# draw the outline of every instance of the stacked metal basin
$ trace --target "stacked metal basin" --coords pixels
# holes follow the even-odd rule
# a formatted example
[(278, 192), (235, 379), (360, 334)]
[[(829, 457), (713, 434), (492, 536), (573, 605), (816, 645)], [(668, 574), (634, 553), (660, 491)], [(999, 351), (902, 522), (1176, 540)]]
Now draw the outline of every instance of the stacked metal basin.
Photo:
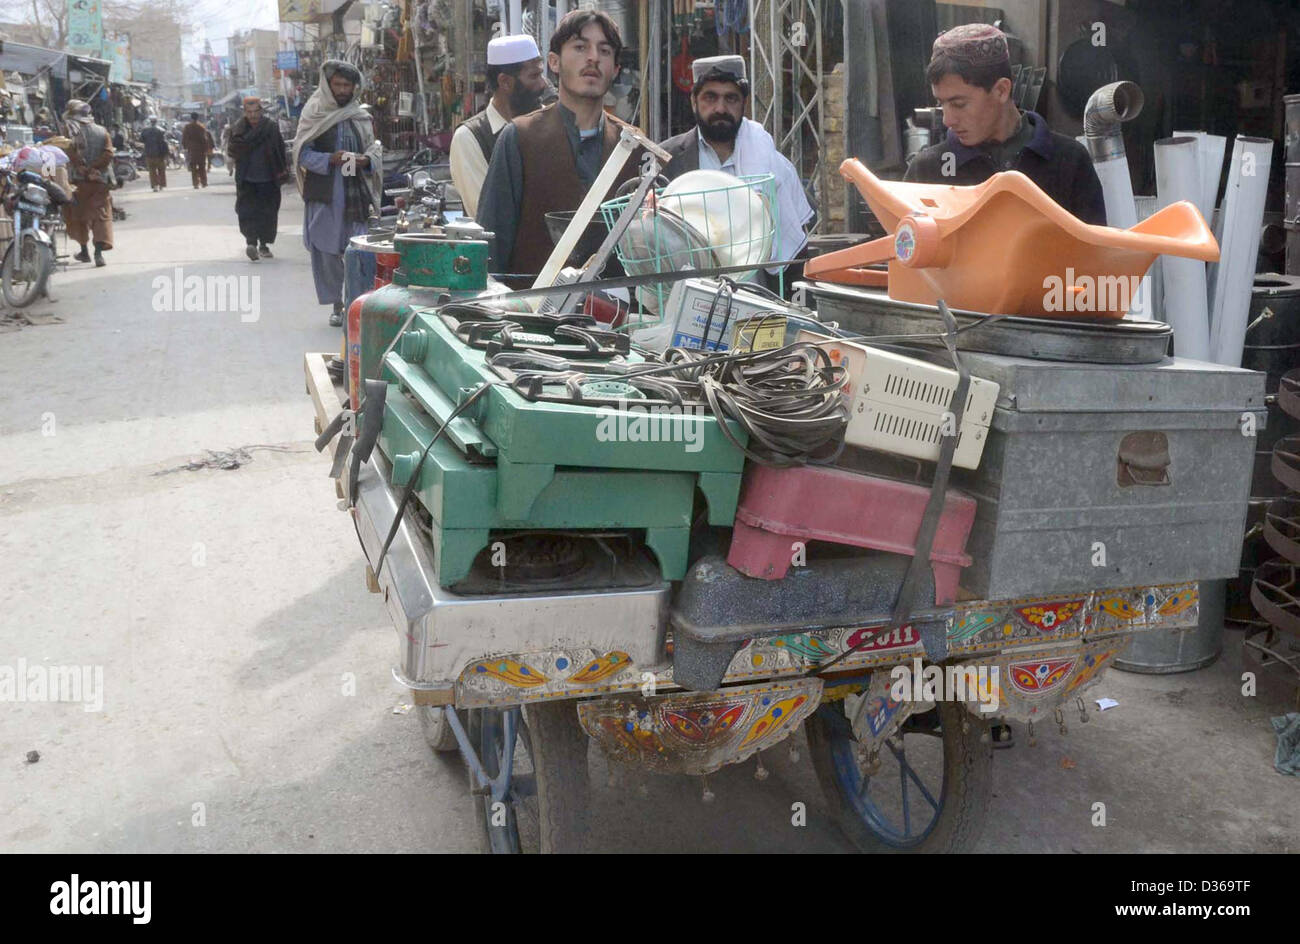
[[(1284, 661), (1300, 673), (1300, 598), (1300, 586), (1296, 583), (1300, 575), (1300, 433), (1292, 433), (1278, 439), (1273, 447), (1270, 470), (1286, 493), (1269, 501), (1263, 518), (1262, 535), (1266, 548), (1276, 555), (1260, 563), (1253, 574), (1250, 601), (1264, 624), (1248, 636), (1246, 645), (1258, 653), (1264, 661)], [(1283, 375), (1278, 386), (1276, 405), (1291, 419), (1300, 421), (1300, 367)]]
[(1239, 575), (1227, 586), (1226, 611), (1229, 618), (1249, 622), (1255, 614), (1249, 598), (1256, 569), (1274, 554), (1262, 536), (1269, 501), (1286, 494), (1287, 490), (1272, 473), (1273, 449), (1280, 439), (1300, 432), (1300, 420), (1284, 411), (1276, 401), (1282, 377), (1286, 372), (1300, 366), (1300, 276), (1261, 272), (1255, 279), (1241, 367), (1265, 373), (1267, 414), (1265, 426), (1258, 431), (1250, 497)]

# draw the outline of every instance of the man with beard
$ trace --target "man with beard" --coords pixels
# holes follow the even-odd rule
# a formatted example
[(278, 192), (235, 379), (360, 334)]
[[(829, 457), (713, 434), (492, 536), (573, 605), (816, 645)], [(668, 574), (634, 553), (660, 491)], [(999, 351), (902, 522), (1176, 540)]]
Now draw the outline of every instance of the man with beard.
[(530, 35), (500, 37), (489, 41), (487, 49), (487, 83), (493, 94), (485, 108), (462, 123), (455, 132), (450, 146), (450, 161), (452, 180), (463, 201), (468, 216), (476, 215), (481, 190), (497, 137), (511, 120), (536, 110), (541, 104), (541, 97), (547, 86), (537, 45)]
[(243, 115), (230, 129), (227, 160), (234, 168), (237, 195), (235, 207), (241, 234), (246, 240), (245, 253), (250, 261), (272, 257), (270, 246), (275, 241), (281, 197), (280, 186), (288, 177), (284, 143), (276, 123), (265, 118), (260, 98), (248, 97), (243, 100)]
[(111, 169), (114, 151), (107, 129), (95, 123), (89, 104), (73, 98), (68, 102), (64, 116), (68, 126), (69, 146), (66, 150), (69, 160), (69, 177), (74, 187), (74, 200), (62, 208), (69, 237), (81, 245), (80, 251), (72, 258), (82, 262), (91, 262), (87, 244), (93, 236), (95, 265), (100, 268), (106, 264), (102, 252), (112, 248), (113, 235), (111, 190), (114, 182)]
[[(618, 58), (623, 46), (617, 26), (606, 13), (593, 10), (573, 10), (560, 21), (551, 37), (547, 66), (559, 76), (558, 102), (513, 120), (499, 135), (480, 196), (477, 221), (495, 235), (495, 271), (523, 276), (539, 272), (552, 251), (552, 242), (545, 221), (546, 212), (576, 210), (619, 140), (621, 122), (603, 111), (603, 100), (618, 73)], [(637, 174), (642, 150), (634, 150), (604, 198)]]
[(330, 324), (337, 327), (343, 324), (344, 256), (350, 237), (366, 233), (369, 212), (382, 206), (382, 146), (375, 136), (370, 118), (362, 109), (358, 97), (362, 87), (362, 75), (353, 65), (341, 60), (327, 60), (321, 67), (319, 85), (303, 107), (295, 137), (293, 161), (299, 188), (305, 202), (303, 240), (311, 255), (312, 271), (319, 303), (331, 306)]
[[(692, 64), (694, 84), (690, 99), (697, 127), (663, 142), (662, 146), (673, 157), (662, 172), (669, 180), (693, 170), (721, 170), (735, 176), (774, 175), (779, 237), (774, 240), (773, 257), (777, 259), (795, 259), (806, 243), (805, 226), (814, 215), (794, 166), (776, 148), (772, 138), (760, 124), (743, 117), (750, 89), (743, 57), (725, 55), (695, 60)], [(766, 271), (774, 277), (781, 272), (780, 266)]]
[(191, 121), (184, 127), (181, 138), (181, 145), (186, 154), (194, 189), (207, 188), (207, 179), (208, 159), (213, 147), (211, 135), (199, 120), (199, 114), (191, 113)]

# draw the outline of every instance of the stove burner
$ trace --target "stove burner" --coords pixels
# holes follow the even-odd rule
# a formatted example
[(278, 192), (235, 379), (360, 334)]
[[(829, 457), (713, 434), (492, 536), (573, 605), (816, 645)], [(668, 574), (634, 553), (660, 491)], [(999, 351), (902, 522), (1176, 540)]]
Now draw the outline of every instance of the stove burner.
[(556, 344), (556, 340), (550, 336), (542, 334), (525, 332), (512, 332), (510, 336), (512, 343), (525, 346), (552, 346)]
[(587, 556), (582, 544), (572, 538), (562, 535), (538, 534), (525, 534), (505, 538), (501, 543), (505, 546), (494, 551), (490, 545), (479, 556), (486, 555), (488, 566), (492, 565), (494, 558), (498, 561), (504, 559), (504, 565), (492, 568), (512, 582), (532, 583), (550, 581), (573, 576), (587, 565)]
[(685, 405), (682, 393), (673, 383), (660, 378), (617, 373), (613, 376), (603, 376), (599, 373), (586, 373), (576, 370), (559, 371), (519, 369), (509, 370), (490, 361), (491, 367), (508, 380), (511, 389), (531, 401), (591, 406), (604, 405), (617, 406), (629, 400), (647, 406), (660, 405), (680, 409)]
[(630, 383), (616, 380), (592, 380), (578, 382), (578, 388), (582, 399), (603, 398), (641, 400), (647, 399), (646, 394)]
[[(527, 531), (508, 534), (497, 532), (476, 557), (469, 574), (451, 588), (453, 592), (470, 596), (485, 596), (505, 594), (557, 594), (652, 586), (660, 580), (658, 565), (640, 542), (623, 532), (596, 534)], [(493, 558), (500, 562), (503, 549), (505, 566), (492, 566)], [(494, 550), (497, 541), (505, 545)]]

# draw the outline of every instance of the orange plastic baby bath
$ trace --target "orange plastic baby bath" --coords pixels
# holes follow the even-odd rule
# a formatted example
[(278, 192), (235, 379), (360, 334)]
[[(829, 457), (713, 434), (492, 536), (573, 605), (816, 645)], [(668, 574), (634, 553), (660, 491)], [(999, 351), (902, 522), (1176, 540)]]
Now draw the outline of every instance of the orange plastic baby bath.
[(1138, 284), (1158, 255), (1165, 254), (1211, 262), (1219, 259), (1219, 247), (1199, 211), (1189, 201), (1176, 202), (1127, 230), (1082, 223), (1018, 171), (1000, 173), (973, 187), (882, 181), (856, 159), (847, 159), (840, 167), (841, 174), (855, 185), (890, 235), (808, 260), (804, 274), (815, 279), (858, 285), (881, 285), (881, 271), (862, 267), (888, 261), (888, 295), (896, 300), (933, 304), (940, 298), (953, 307), (996, 314), (1053, 317), (1122, 318), (1132, 303)]

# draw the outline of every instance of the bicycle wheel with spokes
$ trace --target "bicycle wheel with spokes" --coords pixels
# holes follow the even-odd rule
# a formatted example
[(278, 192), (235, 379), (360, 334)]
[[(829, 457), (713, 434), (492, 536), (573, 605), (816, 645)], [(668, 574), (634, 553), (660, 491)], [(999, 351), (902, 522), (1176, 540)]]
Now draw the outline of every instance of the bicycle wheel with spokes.
[(992, 746), (987, 724), (969, 715), (963, 706), (945, 702), (928, 712), (910, 717), (880, 750), (875, 769), (867, 769), (868, 758), (855, 739), (842, 701), (821, 706), (807, 722), (807, 735), (819, 781), (840, 827), (862, 852), (922, 853), (967, 851), (977, 841), (985, 819), (991, 791)]
[(585, 836), (589, 791), (587, 757), (588, 739), (578, 723), (575, 702), (564, 701), (510, 709), (480, 709), (471, 721), (470, 737), (478, 746), (480, 759), (493, 785), (488, 793), (475, 799), (487, 851), (495, 853), (541, 852), (546, 853), (578, 851)]
[(0, 265), (0, 290), (6, 303), (15, 308), (25, 307), (33, 302), (43, 293), (53, 265), (52, 249), (37, 240), (30, 232), (22, 232), (11, 242)]

